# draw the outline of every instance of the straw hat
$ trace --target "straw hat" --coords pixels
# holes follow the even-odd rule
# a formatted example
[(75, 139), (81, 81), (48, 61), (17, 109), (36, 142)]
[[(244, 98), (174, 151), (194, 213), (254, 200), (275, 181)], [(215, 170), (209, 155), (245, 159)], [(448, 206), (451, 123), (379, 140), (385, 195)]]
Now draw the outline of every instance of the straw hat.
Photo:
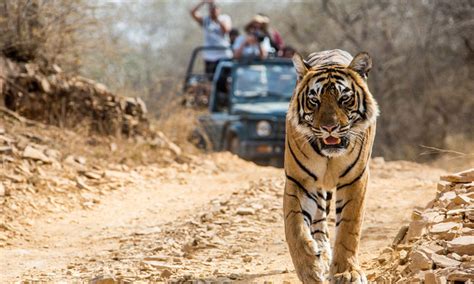
[(260, 15), (258, 15), (258, 14), (254, 16), (251, 21), (246, 24), (244, 28), (246, 32), (247, 31), (248, 31), (254, 23), (256, 23), (260, 24), (265, 25), (269, 24), (270, 20), (268, 17)]

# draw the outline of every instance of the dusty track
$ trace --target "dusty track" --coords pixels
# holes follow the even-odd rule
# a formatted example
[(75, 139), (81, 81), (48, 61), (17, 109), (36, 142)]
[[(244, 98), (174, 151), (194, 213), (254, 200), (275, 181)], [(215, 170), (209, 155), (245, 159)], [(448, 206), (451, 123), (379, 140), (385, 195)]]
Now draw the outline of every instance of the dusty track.
[[(283, 170), (257, 166), (224, 153), (212, 156), (198, 167), (190, 167), (181, 164), (164, 169), (153, 166), (137, 168), (128, 185), (116, 191), (94, 195), (94, 205), (88, 208), (56, 213), (47, 212), (31, 221), (31, 227), (0, 249), (0, 283), (23, 280), (88, 280), (101, 275), (112, 275), (117, 279), (155, 281), (170, 279), (230, 279), (242, 282), (288, 281), (297, 283), (284, 239), (280, 206), (283, 181)], [(436, 182), (442, 170), (407, 162), (384, 162), (377, 158), (372, 164), (372, 176), (368, 195), (367, 210), (362, 237), (361, 260), (367, 261), (375, 256), (379, 250), (389, 244), (401, 225), (409, 220), (411, 209), (416, 206), (424, 206), (434, 195)]]

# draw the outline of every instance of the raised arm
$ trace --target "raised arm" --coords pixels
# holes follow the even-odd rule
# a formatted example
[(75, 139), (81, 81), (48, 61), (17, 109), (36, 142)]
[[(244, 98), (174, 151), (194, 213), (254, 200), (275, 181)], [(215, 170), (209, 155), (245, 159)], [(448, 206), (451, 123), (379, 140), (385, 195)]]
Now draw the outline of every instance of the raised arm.
[(225, 34), (230, 32), (232, 24), (231, 26), (231, 24), (230, 17), (229, 19), (227, 15), (224, 19), (221, 20), (220, 21), (218, 17), (216, 20), (219, 25), (222, 32), (223, 33)]
[(202, 26), (203, 24), (203, 17), (196, 12), (205, 4), (210, 2), (207, 0), (201, 0), (190, 12), (190, 13), (192, 17), (198, 24)]

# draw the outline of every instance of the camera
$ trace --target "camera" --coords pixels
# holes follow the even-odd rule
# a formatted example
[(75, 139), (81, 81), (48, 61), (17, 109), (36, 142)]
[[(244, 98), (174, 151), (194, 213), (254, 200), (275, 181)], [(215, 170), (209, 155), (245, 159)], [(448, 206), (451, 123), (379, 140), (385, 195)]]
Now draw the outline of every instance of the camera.
[(252, 33), (255, 38), (256, 38), (259, 43), (263, 42), (266, 36), (263, 32), (259, 31), (254, 32)]

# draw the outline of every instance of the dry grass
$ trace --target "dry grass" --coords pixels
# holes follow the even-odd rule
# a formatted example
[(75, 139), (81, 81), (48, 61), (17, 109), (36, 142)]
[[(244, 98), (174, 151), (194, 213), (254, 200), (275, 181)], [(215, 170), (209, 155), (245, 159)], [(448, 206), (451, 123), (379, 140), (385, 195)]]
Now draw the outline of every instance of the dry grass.
[(206, 113), (208, 110), (198, 110), (190, 108), (186, 108), (182, 106), (179, 98), (166, 103), (166, 106), (162, 107), (161, 112), (164, 113), (161, 117), (156, 120), (152, 121), (152, 129), (162, 132), (175, 143), (181, 147), (185, 153), (198, 153), (200, 150), (195, 147), (189, 140), (191, 134), (198, 124), (198, 117)]
[(447, 137), (445, 142), (448, 147), (447, 149), (438, 149), (433, 147), (429, 147), (425, 152), (429, 155), (434, 155), (439, 156), (438, 158), (429, 164), (436, 167), (444, 169), (451, 172), (456, 172), (464, 170), (471, 168), (474, 168), (474, 141), (469, 139), (464, 135), (452, 135)]

